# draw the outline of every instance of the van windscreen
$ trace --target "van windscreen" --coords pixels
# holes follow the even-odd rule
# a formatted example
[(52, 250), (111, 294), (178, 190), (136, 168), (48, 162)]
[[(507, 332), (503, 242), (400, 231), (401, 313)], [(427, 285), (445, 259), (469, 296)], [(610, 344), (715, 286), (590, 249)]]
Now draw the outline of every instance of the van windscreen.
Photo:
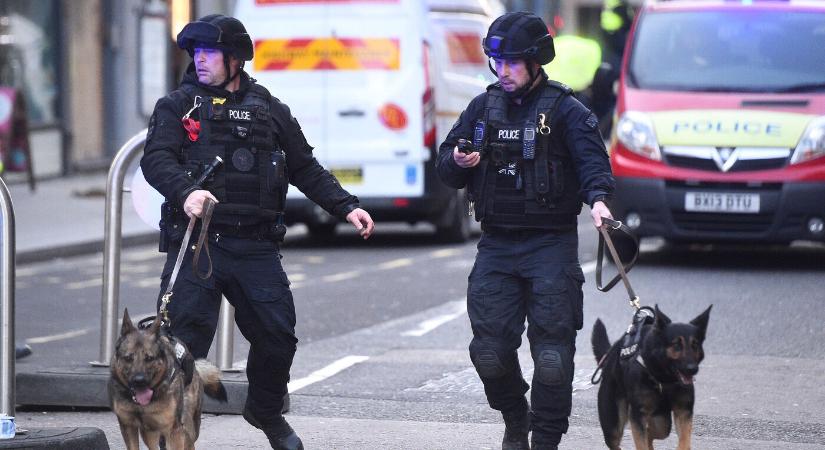
[(659, 90), (745, 92), (802, 92), (825, 91), (825, 14), (812, 12), (740, 11), (719, 10), (715, 11), (650, 12), (638, 26), (629, 63), (629, 82), (639, 88)]

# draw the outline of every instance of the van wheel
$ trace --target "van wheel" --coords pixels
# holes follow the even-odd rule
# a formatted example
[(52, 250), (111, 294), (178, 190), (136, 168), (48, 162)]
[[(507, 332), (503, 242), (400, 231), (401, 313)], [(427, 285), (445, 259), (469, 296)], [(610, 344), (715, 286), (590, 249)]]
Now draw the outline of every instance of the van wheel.
[(448, 243), (461, 243), (465, 242), (470, 238), (471, 232), (471, 218), (468, 214), (469, 203), (463, 191), (459, 191), (458, 195), (453, 203), (452, 210), (449, 215), (449, 219), (446, 225), (437, 226), (436, 232), (439, 239)]
[(308, 232), (311, 238), (315, 240), (324, 241), (328, 241), (335, 237), (336, 231), (337, 223), (326, 223), (320, 224), (314, 223), (316, 224), (307, 224)]

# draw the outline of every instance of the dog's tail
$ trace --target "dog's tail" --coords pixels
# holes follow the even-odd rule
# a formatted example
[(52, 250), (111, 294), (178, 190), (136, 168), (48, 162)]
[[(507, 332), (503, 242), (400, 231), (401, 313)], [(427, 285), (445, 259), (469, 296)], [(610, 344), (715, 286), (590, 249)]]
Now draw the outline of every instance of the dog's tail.
[(591, 341), (592, 349), (598, 364), (602, 359), (606, 353), (607, 354), (611, 346), (605, 325), (598, 318), (594, 324), (591, 336)]
[(204, 391), (206, 395), (221, 402), (228, 402), (227, 392), (221, 381), (221, 371), (209, 361), (205, 359), (199, 359), (195, 361), (196, 369), (204, 387)]

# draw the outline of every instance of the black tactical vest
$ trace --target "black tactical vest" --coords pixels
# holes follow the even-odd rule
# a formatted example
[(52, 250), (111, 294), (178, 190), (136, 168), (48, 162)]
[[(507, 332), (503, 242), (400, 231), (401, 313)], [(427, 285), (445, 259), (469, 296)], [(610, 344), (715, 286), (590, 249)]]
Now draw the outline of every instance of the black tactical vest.
[(559, 104), (572, 91), (567, 87), (551, 80), (532, 103), (533, 109), (527, 120), (516, 122), (508, 120), (509, 99), (497, 84), (488, 89), (483, 117), (476, 122), (473, 144), (482, 155), (482, 162), (473, 175), (471, 197), (474, 202), (476, 218), (486, 225), (507, 228), (527, 228), (558, 229), (575, 227), (576, 217), (581, 209), (578, 178), (569, 152), (550, 126)]
[(277, 133), (280, 129), (271, 114), (270, 107), (271, 95), (262, 87), (253, 84), (240, 104), (232, 105), (224, 98), (197, 95), (197, 89), (185, 89), (197, 112), (191, 114), (200, 121), (200, 132), (197, 140), (193, 142), (187, 138), (182, 152), (183, 164), (194, 179), (219, 155), (224, 162), (207, 181), (203, 187), (213, 193), (220, 202), (216, 205), (213, 222), (218, 224), (247, 225), (278, 220), (283, 211), (288, 184), (284, 153), (278, 146)]

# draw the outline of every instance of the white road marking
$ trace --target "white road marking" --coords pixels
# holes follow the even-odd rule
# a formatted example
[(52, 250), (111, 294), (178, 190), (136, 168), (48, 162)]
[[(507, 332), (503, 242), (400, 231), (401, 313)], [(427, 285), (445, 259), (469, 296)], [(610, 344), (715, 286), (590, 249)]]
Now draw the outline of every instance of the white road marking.
[(322, 281), (327, 282), (335, 282), (355, 278), (361, 275), (361, 271), (356, 270), (356, 271), (345, 272), (329, 275), (322, 277)]
[(331, 377), (340, 372), (354, 365), (368, 360), (369, 356), (363, 356), (349, 355), (334, 362), (321, 369), (314, 372), (303, 378), (298, 379), (288, 383), (288, 392), (293, 393), (307, 386), (324, 380)]
[(87, 280), (69, 283), (65, 285), (65, 288), (73, 290), (99, 286), (102, 286), (102, 278), (96, 278)]
[(85, 328), (48, 336), (37, 337), (26, 339), (26, 343), (31, 344), (40, 344), (73, 338), (87, 334), (93, 329), (91, 328)]
[(30, 267), (26, 268), (15, 268), (15, 276), (18, 277), (34, 276), (40, 273), (41, 269), (37, 267)]
[(460, 300), (452, 302), (454, 311), (449, 313), (440, 315), (424, 321), (420, 323), (415, 329), (409, 330), (401, 333), (402, 336), (420, 337), (432, 331), (438, 327), (451, 321), (462, 315), (466, 312), (466, 300)]
[(140, 288), (156, 287), (160, 288), (160, 279), (157, 277), (152, 277), (146, 278), (140, 280), (136, 280), (133, 284)]
[(302, 273), (293, 273), (295, 274), (291, 274), (288, 276), (291, 282), (297, 282), (306, 280), (306, 274)]
[(124, 255), (123, 254), (123, 259), (127, 261), (137, 262), (164, 258), (157, 250), (145, 250), (147, 251), (134, 252), (130, 252)]
[(450, 248), (451, 249), (442, 249), (431, 252), (430, 255), (431, 258), (444, 258), (453, 256), (457, 255), (461, 253), (458, 249), (454, 249)]
[(394, 260), (388, 261), (380, 264), (376, 267), (380, 270), (386, 270), (399, 268), (408, 266), (412, 265), (413, 261), (411, 258), (400, 258)]

